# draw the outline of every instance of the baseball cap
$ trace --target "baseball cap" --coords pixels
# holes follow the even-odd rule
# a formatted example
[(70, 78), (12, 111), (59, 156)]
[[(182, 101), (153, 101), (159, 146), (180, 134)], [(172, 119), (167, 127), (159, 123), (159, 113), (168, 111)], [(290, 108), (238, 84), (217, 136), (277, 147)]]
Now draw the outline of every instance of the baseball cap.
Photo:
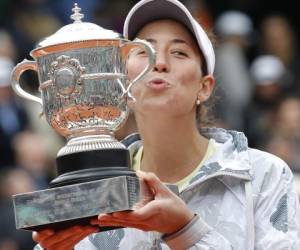
[(192, 16), (188, 10), (183, 4), (176, 0), (141, 0), (131, 9), (126, 18), (124, 25), (123, 35), (130, 40), (134, 39), (137, 34), (142, 27), (146, 24), (153, 21), (161, 19), (171, 19), (179, 22), (185, 26), (193, 34), (200, 49), (204, 57), (206, 64), (208, 74), (213, 74), (214, 69), (215, 65), (215, 55), (213, 47), (211, 42), (203, 28), (200, 25)]
[(0, 87), (7, 87), (11, 85), (11, 78), (10, 80), (11, 73), (13, 69), (14, 65), (13, 61), (9, 58), (8, 57), (0, 56)]
[(233, 10), (231, 10), (223, 13), (217, 18), (215, 26), (217, 33), (221, 36), (231, 36), (229, 35), (243, 36), (241, 37), (247, 36), (252, 32), (253, 28), (252, 21), (248, 15), (242, 12)]
[(285, 68), (283, 64), (280, 60), (280, 59), (275, 56), (271, 55), (264, 55), (257, 57), (253, 62), (250, 68), (250, 70), (251, 74), (254, 79), (256, 84), (259, 85), (267, 85), (278, 82), (279, 81), (283, 78), (285, 72)]

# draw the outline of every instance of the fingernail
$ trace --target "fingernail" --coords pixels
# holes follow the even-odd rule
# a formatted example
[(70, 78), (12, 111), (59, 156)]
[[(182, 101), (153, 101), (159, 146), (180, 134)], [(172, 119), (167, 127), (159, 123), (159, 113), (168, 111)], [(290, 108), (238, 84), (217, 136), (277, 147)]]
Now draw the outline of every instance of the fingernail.
[(104, 220), (110, 217), (110, 215), (106, 214), (101, 214), (98, 216), (98, 220)]
[(99, 221), (97, 220), (99, 219), (92, 219), (91, 221), (90, 219), (90, 224), (95, 225), (97, 225)]

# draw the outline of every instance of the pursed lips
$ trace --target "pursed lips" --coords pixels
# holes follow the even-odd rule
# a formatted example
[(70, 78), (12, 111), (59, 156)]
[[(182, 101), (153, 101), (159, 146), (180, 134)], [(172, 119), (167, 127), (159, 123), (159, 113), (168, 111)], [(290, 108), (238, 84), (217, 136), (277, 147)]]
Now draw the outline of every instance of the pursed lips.
[(161, 78), (155, 78), (153, 79), (149, 81), (148, 81), (146, 85), (151, 88), (156, 90), (165, 89), (163, 88), (168, 88), (172, 85), (170, 83), (165, 80)]

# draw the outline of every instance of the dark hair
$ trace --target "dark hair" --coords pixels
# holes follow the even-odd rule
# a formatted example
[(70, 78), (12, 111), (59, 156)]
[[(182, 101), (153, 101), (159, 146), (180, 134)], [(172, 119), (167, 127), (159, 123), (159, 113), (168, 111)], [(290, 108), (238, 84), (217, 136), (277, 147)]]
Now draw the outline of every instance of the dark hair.
[(203, 103), (202, 103), (196, 107), (196, 121), (198, 129), (199, 129), (202, 127), (209, 127), (214, 126), (216, 119), (215, 120), (214, 110), (215, 104), (218, 100), (217, 96), (215, 94), (215, 89), (214, 89), (209, 99)]
[[(209, 127), (214, 125), (215, 121), (214, 112), (213, 108), (215, 107), (215, 103), (216, 103), (218, 99), (215, 94), (216, 90), (216, 88), (215, 88), (212, 93), (212, 94), (208, 100), (203, 103), (202, 103), (196, 107), (196, 120), (197, 126), (200, 130), (201, 127)], [(206, 62), (201, 64), (201, 70), (203, 74), (204, 77), (208, 74), (207, 68), (206, 61), (203, 54), (201, 50), (199, 48), (200, 54), (201, 62)], [(215, 34), (211, 31), (209, 31), (205, 30), (205, 31), (213, 46), (215, 48), (217, 44), (216, 40), (217, 41)]]

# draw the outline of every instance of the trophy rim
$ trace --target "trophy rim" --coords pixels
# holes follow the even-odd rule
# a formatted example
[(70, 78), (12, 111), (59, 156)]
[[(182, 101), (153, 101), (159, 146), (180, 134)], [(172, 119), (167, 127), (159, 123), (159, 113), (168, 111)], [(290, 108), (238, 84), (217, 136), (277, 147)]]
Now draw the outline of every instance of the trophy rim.
[(103, 47), (111, 46), (116, 47), (122, 43), (130, 42), (130, 40), (123, 38), (119, 38), (121, 39), (100, 39), (86, 40), (76, 41), (64, 43), (60, 43), (43, 47), (38, 47), (34, 49), (30, 52), (30, 54), (33, 58), (37, 58), (40, 57), (59, 52), (68, 51), (75, 49), (77, 49)]

